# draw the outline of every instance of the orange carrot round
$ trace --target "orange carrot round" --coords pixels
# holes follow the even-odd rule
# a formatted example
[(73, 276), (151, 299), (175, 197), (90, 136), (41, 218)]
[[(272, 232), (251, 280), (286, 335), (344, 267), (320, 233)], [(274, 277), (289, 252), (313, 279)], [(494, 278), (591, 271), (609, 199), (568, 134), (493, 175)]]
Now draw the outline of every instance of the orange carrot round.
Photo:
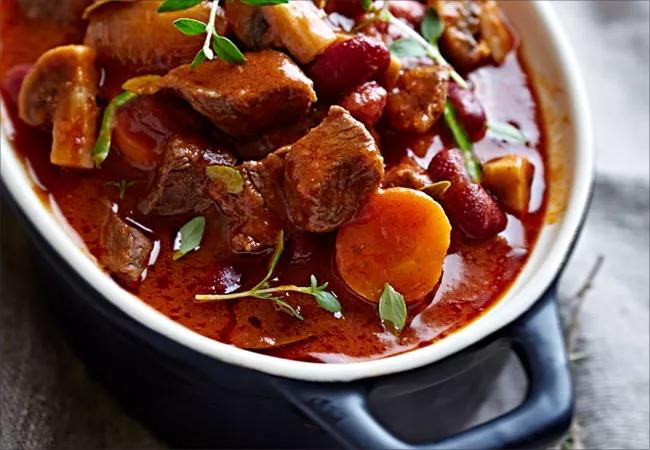
[(368, 300), (377, 302), (386, 282), (402, 294), (406, 303), (415, 303), (433, 290), (442, 273), (443, 262), (450, 243), (451, 226), (441, 206), (430, 197), (420, 191), (404, 188), (390, 188), (372, 195), (352, 220), (339, 229), (336, 242), (336, 261), (339, 273), (350, 288)]

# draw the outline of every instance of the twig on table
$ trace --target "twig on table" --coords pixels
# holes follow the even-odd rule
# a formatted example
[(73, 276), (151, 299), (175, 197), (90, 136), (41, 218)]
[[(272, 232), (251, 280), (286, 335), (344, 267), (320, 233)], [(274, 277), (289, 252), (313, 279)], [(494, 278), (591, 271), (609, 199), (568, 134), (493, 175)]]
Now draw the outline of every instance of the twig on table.
[(604, 255), (599, 255), (594, 265), (588, 275), (585, 281), (573, 298), (575, 302), (575, 306), (566, 330), (565, 337), (566, 346), (568, 354), (570, 355), (575, 353), (576, 336), (580, 318), (588, 292), (593, 287), (593, 283), (604, 262)]
[[(576, 340), (579, 321), (588, 292), (593, 286), (594, 281), (600, 270), (604, 261), (604, 255), (599, 255), (581, 288), (577, 292), (572, 298), (572, 303), (575, 303), (570, 320), (567, 325), (565, 333), (565, 339), (567, 352), (571, 363), (575, 363), (587, 357), (585, 354), (575, 350), (577, 338)], [(558, 450), (581, 450), (585, 448), (582, 439), (582, 431), (577, 417), (574, 417), (569, 430), (556, 448)]]

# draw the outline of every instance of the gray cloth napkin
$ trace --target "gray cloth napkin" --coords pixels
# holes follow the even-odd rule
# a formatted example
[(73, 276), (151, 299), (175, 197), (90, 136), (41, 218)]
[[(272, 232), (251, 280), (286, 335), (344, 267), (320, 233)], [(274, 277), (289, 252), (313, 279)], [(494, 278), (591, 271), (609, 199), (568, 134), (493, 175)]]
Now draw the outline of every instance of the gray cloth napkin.
[[(575, 50), (586, 82), (593, 110), (598, 174), (593, 204), (582, 236), (560, 284), (562, 313), (569, 318), (575, 305), (575, 296), (600, 254), (605, 259), (586, 296), (577, 333), (576, 351), (584, 356), (574, 363), (577, 394), (577, 420), (581, 431), (579, 437), (586, 448), (649, 448), (649, 350), (649, 257), (650, 203), (648, 154), (649, 93), (648, 89), (649, 3), (626, 1), (562, 1), (553, 3)], [(49, 291), (34, 274), (35, 258), (29, 251), (26, 236), (13, 217), (3, 207), (1, 224), (0, 383), (0, 448), (154, 448), (163, 446), (134, 420), (128, 417), (103, 389), (87, 375), (83, 365), (69, 350), (43, 299)]]

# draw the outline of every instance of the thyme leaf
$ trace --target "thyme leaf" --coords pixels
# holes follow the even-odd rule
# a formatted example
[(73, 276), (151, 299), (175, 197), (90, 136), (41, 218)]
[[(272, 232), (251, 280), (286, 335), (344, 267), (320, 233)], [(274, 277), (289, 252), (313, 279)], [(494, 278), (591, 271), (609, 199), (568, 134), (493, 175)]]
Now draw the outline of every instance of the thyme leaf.
[(139, 181), (133, 180), (128, 181), (124, 179), (123, 179), (119, 181), (110, 181), (105, 183), (105, 185), (109, 186), (113, 186), (117, 188), (119, 193), (119, 199), (124, 199), (125, 194), (129, 187), (130, 187), (138, 182)]
[(202, 216), (197, 216), (189, 221), (179, 230), (178, 237), (180, 240), (179, 248), (174, 252), (173, 259), (176, 261), (188, 253), (198, 248), (201, 243), (204, 234), (206, 219)]
[(170, 12), (188, 9), (192, 7), (196, 6), (204, 0), (166, 0), (158, 7), (157, 12), (159, 13)]
[(401, 332), (405, 325), (407, 316), (407, 307), (403, 295), (396, 291), (389, 283), (385, 283), (384, 288), (379, 300), (378, 312), (381, 320), (390, 323), (398, 333)]

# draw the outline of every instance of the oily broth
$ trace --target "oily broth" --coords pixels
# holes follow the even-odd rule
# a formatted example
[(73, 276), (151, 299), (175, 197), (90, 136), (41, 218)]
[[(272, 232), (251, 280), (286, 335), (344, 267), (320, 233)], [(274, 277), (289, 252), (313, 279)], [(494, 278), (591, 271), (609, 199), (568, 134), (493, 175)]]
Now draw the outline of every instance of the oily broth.
[[(99, 230), (110, 208), (117, 208), (122, 217), (146, 232), (158, 249), (154, 264), (148, 268), (145, 280), (137, 286), (124, 286), (145, 302), (185, 326), (207, 337), (274, 356), (299, 360), (336, 363), (372, 359), (408, 351), (434, 342), (467, 325), (496, 303), (513, 282), (525, 263), (541, 228), (546, 207), (546, 145), (535, 95), (517, 55), (512, 53), (504, 65), (484, 67), (469, 74), (490, 118), (517, 124), (530, 140), (526, 145), (499, 142), (488, 136), (475, 145), (479, 158), (486, 160), (508, 153), (524, 155), (536, 166), (530, 213), (520, 219), (508, 215), (508, 228), (497, 237), (483, 241), (472, 241), (453, 230), (451, 247), (445, 260), (443, 276), (436, 290), (410, 309), (410, 324), (399, 338), (384, 330), (377, 316), (376, 305), (368, 303), (349, 290), (337, 274), (334, 259), (335, 233), (316, 235), (297, 233), (291, 237), (275, 274), (274, 283), (305, 285), (313, 273), (321, 283), (327, 280), (341, 302), (344, 313), (341, 319), (319, 308), (311, 297), (292, 293), (285, 300), (299, 307), (305, 320), (301, 321), (278, 311), (270, 301), (254, 299), (199, 304), (192, 301), (195, 294), (251, 288), (265, 273), (268, 255), (241, 256), (230, 253), (224, 219), (215, 208), (205, 213), (208, 225), (200, 249), (177, 261), (172, 260), (174, 239), (178, 230), (192, 215), (166, 217), (144, 216), (138, 212), (137, 205), (152, 175), (132, 168), (114, 151), (100, 170), (85, 172), (62, 169), (49, 163), (50, 136), (48, 132), (27, 127), (18, 119), (15, 103), (4, 82), (7, 71), (17, 64), (35, 61), (45, 49), (65, 43), (80, 42), (84, 30), (76, 26), (42, 23), (21, 17), (16, 0), (8, 0), (2, 19), (3, 52), (0, 69), (3, 95), (14, 130), (11, 138), (16, 149), (40, 183), (42, 199), (53, 198), (64, 216), (94, 256), (100, 257)], [(411, 156), (425, 168), (437, 152), (452, 145), (452, 137), (440, 126), (422, 135), (397, 134), (380, 126), (381, 148), (388, 166), (396, 163), (404, 156)], [(116, 188), (107, 183), (124, 178), (138, 180), (121, 200)], [(107, 68), (108, 80), (122, 78), (115, 68)]]

